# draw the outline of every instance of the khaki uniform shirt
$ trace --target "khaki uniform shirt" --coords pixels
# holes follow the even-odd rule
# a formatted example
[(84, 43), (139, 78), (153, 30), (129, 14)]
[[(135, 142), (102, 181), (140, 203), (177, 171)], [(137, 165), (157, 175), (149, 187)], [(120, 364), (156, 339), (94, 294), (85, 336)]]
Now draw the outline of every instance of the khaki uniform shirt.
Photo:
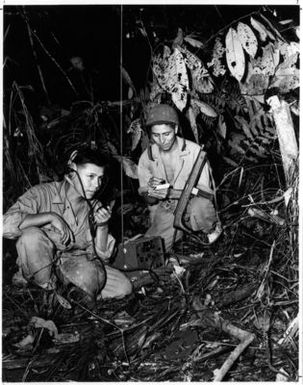
[[(89, 208), (88, 204), (84, 204), (82, 210), (75, 216), (71, 205), (66, 196), (66, 184), (69, 183), (65, 180), (60, 182), (52, 182), (39, 185), (32, 187), (19, 198), (16, 203), (12, 205), (4, 215), (3, 230), (3, 237), (11, 239), (15, 239), (21, 236), (22, 232), (19, 227), (27, 214), (35, 214), (49, 212), (55, 212), (63, 218), (69, 226), (74, 235), (75, 242), (72, 246), (73, 250), (77, 249), (89, 251), (88, 252), (92, 251), (92, 239), (89, 227), (88, 214), (89, 216)], [(96, 249), (97, 255), (103, 259), (107, 259), (111, 256), (115, 242), (114, 238), (109, 233), (107, 247), (105, 252)], [(47, 224), (41, 229), (52, 230), (51, 225)]]
[[(184, 189), (184, 188), (199, 152), (201, 148), (198, 144), (188, 140), (185, 140), (186, 146), (182, 152), (183, 139), (177, 136), (178, 151), (176, 153), (176, 158), (173, 165), (174, 171), (173, 183), (171, 184), (174, 189)], [(143, 152), (139, 160), (138, 168), (139, 186), (139, 193), (142, 193), (147, 190), (147, 185), (150, 178), (152, 177), (163, 178), (166, 182), (166, 175), (164, 165), (161, 158), (157, 144), (153, 144), (151, 148), (154, 161), (149, 159), (147, 149)], [(196, 187), (200, 188), (211, 193), (212, 191), (210, 185), (210, 173), (208, 164), (206, 163), (201, 173), (198, 183)]]

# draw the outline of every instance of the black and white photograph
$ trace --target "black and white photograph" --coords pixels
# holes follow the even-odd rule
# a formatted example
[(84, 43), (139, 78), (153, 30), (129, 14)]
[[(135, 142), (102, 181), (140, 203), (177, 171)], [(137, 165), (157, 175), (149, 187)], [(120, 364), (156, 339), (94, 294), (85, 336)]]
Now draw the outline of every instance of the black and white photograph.
[(170, 2), (25, 2), (3, 1), (1, 10), (2, 97), (2, 275), (2, 352), (1, 381), (5, 383), (39, 382), (131, 382), (135, 383), (280, 382), (300, 383), (302, 379), (302, 219), (299, 207), (300, 175), (300, 2)]

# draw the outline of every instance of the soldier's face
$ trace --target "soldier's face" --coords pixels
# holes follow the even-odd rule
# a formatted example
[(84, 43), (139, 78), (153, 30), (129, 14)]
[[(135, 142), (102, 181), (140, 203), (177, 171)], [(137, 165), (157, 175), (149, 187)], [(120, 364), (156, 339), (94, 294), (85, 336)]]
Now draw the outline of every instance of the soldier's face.
[[(104, 176), (104, 168), (91, 163), (85, 163), (85, 164), (77, 166), (77, 169), (79, 178), (75, 178), (74, 187), (79, 194), (79, 195), (84, 196), (88, 199), (92, 199), (95, 194), (102, 184), (102, 180)], [(82, 186), (79, 180), (80, 177), (82, 184)]]
[(153, 125), (151, 128), (151, 138), (154, 142), (159, 148), (161, 150), (166, 152), (171, 150), (176, 140), (177, 127), (173, 128), (171, 125), (165, 124), (156, 124), (158, 125)]

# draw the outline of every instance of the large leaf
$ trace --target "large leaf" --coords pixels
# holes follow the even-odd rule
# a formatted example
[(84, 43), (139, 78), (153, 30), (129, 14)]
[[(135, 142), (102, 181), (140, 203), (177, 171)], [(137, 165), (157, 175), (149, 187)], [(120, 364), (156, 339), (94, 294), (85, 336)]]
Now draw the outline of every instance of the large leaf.
[(179, 26), (177, 33), (177, 34), (172, 44), (172, 49), (177, 48), (183, 44), (184, 36), (183, 31)]
[(224, 117), (222, 114), (220, 114), (218, 122), (218, 129), (221, 136), (221, 137), (225, 139), (226, 137), (227, 129)]
[(245, 70), (245, 58), (241, 43), (239, 39), (236, 31), (232, 28), (230, 28), (226, 36), (225, 42), (226, 44), (226, 59), (228, 67), (231, 73), (239, 82), (242, 80)]
[(205, 78), (197, 79), (199, 78), (194, 78), (193, 84), (194, 84), (195, 89), (201, 93), (207, 93), (205, 94), (211, 93), (214, 89), (214, 85), (212, 79), (209, 77), (203, 77)]
[(214, 45), (212, 55), (212, 59), (211, 61), (207, 63), (207, 66), (213, 68), (212, 72), (215, 77), (216, 75), (216, 77), (225, 75), (226, 71), (226, 67), (222, 61), (225, 51), (225, 49), (222, 43), (220, 38), (217, 37)]
[(294, 42), (286, 43), (287, 42), (277, 41), (279, 42), (275, 45), (277, 49), (279, 49), (280, 52), (283, 57), (284, 61), (288, 60), (288, 62), (290, 58), (292, 58), (292, 62), (288, 64), (290, 66), (296, 63), (297, 61), (298, 56), (300, 52), (300, 47), (298, 43)]
[(187, 97), (189, 86), (188, 77), (185, 62), (181, 52), (178, 48), (175, 48), (173, 52), (169, 57), (165, 56), (162, 58), (158, 56), (154, 58), (153, 71), (160, 85), (163, 89), (171, 94), (173, 102), (181, 112), (187, 104)]
[(201, 93), (210, 93), (213, 91), (214, 87), (212, 80), (210, 76), (209, 72), (198, 57), (188, 50), (187, 48), (181, 47), (180, 49), (183, 55), (186, 66), (190, 71), (191, 75), (192, 85), (192, 89), (197, 91)]
[(280, 59), (280, 55), (279, 50), (276, 46), (270, 43), (263, 47), (262, 48), (262, 55), (255, 59), (251, 58), (248, 64), (246, 77), (244, 82), (240, 83), (241, 93), (247, 95), (252, 95), (257, 96), (263, 100), (265, 93), (269, 85), (270, 76), (274, 75), (275, 71)]
[(256, 155), (257, 155), (258, 158), (266, 158), (268, 156), (268, 152), (262, 145), (257, 143), (252, 143), (254, 144), (250, 146), (249, 151)]
[(245, 82), (240, 83), (241, 93), (245, 95), (253, 95), (259, 98), (262, 103), (264, 103), (264, 95), (269, 85), (270, 76), (274, 75), (276, 68), (279, 63), (280, 58), (280, 54), (279, 49), (276, 44), (269, 43), (264, 47), (262, 47), (262, 55), (255, 59), (251, 58), (249, 62), (248, 61), (247, 72)]
[(190, 70), (197, 71), (197, 70), (201, 71), (203, 67), (203, 64), (201, 60), (189, 50), (188, 49), (184, 47), (180, 47), (180, 51), (181, 51), (186, 65)]
[(188, 35), (184, 37), (184, 40), (191, 45), (196, 48), (201, 48), (203, 47), (203, 43), (197, 40), (192, 38), (192, 37), (189, 36), (191, 35)]
[(254, 68), (250, 62), (248, 62), (248, 66), (247, 75), (244, 83), (240, 83), (240, 89), (242, 94), (245, 95), (261, 95), (265, 93), (265, 91), (268, 87), (269, 81), (269, 77), (263, 74), (259, 69), (260, 68)]
[(128, 84), (131, 89), (135, 91), (135, 88), (130, 76), (126, 70), (122, 65), (121, 67), (121, 71), (123, 80)]
[(190, 122), (191, 128), (193, 132), (196, 142), (199, 143), (199, 138), (197, 125), (196, 120), (197, 114), (196, 116), (195, 110), (191, 107), (190, 106), (187, 112), (187, 115)]
[(292, 42), (290, 44), (281, 42), (279, 46), (280, 51), (284, 59), (282, 63), (278, 66), (275, 72), (275, 75), (270, 85), (270, 88), (274, 87), (278, 87), (281, 93), (286, 93), (298, 87), (299, 87), (299, 80), (300, 72), (298, 68), (296, 68), (296, 64), (298, 60), (299, 51), (299, 47), (296, 43)]
[(286, 59), (278, 66), (277, 71), (282, 70), (284, 70), (292, 67), (296, 68), (296, 65), (298, 57), (298, 53), (294, 54), (284, 58)]
[(267, 24), (276, 34), (281, 40), (285, 40), (284, 39), (281, 34), (273, 25), (263, 14), (260, 14), (260, 16)]
[[(246, 103), (248, 108), (250, 129), (253, 135), (258, 136), (260, 132), (264, 137), (264, 135), (268, 137), (266, 133), (270, 133), (272, 136), (273, 122), (271, 113), (265, 111), (263, 107), (260, 103), (262, 103), (254, 96), (245, 96)], [(265, 100), (262, 100), (263, 105)]]
[(241, 22), (239, 22), (237, 27), (237, 31), (239, 39), (242, 45), (242, 46), (249, 55), (254, 58), (256, 54), (258, 47), (258, 42), (256, 37), (252, 30), (248, 25)]
[(158, 79), (154, 76), (151, 86), (150, 97), (150, 101), (156, 104), (159, 104), (161, 101), (161, 96), (163, 92), (163, 88), (162, 88), (157, 80)]
[(242, 130), (245, 134), (247, 138), (251, 139), (255, 138), (254, 137), (251, 131), (250, 127), (250, 123), (246, 121), (247, 120), (243, 117), (237, 115), (236, 117), (235, 115), (235, 123), (237, 127), (238, 128)]
[(170, 48), (168, 46), (164, 45), (163, 52), (163, 58), (164, 60), (168, 60), (171, 55), (171, 53), (172, 53)]
[(68, 300), (67, 300), (62, 296), (56, 292), (56, 297), (60, 305), (66, 309), (71, 309), (72, 307), (72, 306)]
[(107, 141), (107, 146), (110, 151), (112, 154), (113, 155), (117, 155), (118, 153), (118, 151), (116, 147), (109, 141)]
[(169, 80), (171, 81), (170, 86), (172, 97), (173, 102), (180, 111), (183, 111), (187, 103), (187, 97), (188, 89), (189, 85), (187, 72), (186, 67), (183, 56), (179, 50), (175, 47), (170, 64), (168, 69), (169, 73)]
[(228, 142), (228, 144), (230, 147), (230, 152), (231, 154), (235, 154), (239, 153), (245, 155), (246, 152), (241, 146), (242, 143), (245, 138), (246, 137), (242, 134), (234, 132), (233, 134), (232, 132), (231, 138)]
[(293, 19), (285, 19), (287, 20), (283, 20), (279, 21), (279, 24), (283, 25), (283, 26), (288, 24), (293, 23)]
[(132, 99), (133, 95), (134, 97), (134, 92), (132, 88), (130, 87), (129, 86), (128, 93), (128, 99)]
[(295, 67), (289, 67), (287, 68), (278, 68), (278, 69), (270, 86), (270, 88), (277, 87), (278, 87), (280, 92), (283, 93), (288, 93), (289, 91), (299, 87), (300, 83), (300, 70)]
[(256, 74), (257, 73), (262, 73), (266, 76), (271, 76), (275, 73), (276, 65), (278, 64), (279, 60), (279, 51), (275, 49), (275, 47), (272, 43), (268, 43), (265, 47), (262, 47), (262, 55), (256, 59), (252, 59), (251, 62), (254, 68)]
[(141, 120), (139, 118), (133, 121), (128, 129), (127, 133), (131, 133), (132, 137), (132, 146), (131, 150), (133, 151), (137, 146), (141, 138), (142, 134)]
[(58, 330), (55, 324), (52, 320), (45, 320), (42, 318), (35, 316), (33, 316), (30, 321), (30, 325), (36, 328), (43, 328), (48, 330), (50, 335), (53, 336), (57, 336), (58, 334)]
[[(168, 92), (169, 92), (169, 89), (167, 83), (167, 69), (169, 64), (169, 60), (171, 55), (171, 51), (169, 47), (165, 46), (164, 45), (163, 54), (163, 55), (160, 54), (153, 56), (153, 64), (152, 69), (158, 83), (162, 89)], [(153, 81), (153, 83), (153, 88), (155, 85)]]
[(218, 115), (214, 108), (205, 103), (201, 101), (196, 99), (192, 99), (192, 103), (193, 103), (199, 108), (202, 113), (209, 117), (214, 118)]
[(272, 55), (273, 61), (275, 68), (279, 65), (280, 59), (280, 53), (279, 49), (274, 46), (273, 45), (272, 51)]
[(138, 179), (138, 166), (133, 161), (128, 158), (124, 156), (116, 155), (114, 155), (114, 158), (118, 160), (122, 165), (123, 169), (127, 176), (131, 177), (133, 179)]
[(251, 24), (254, 29), (259, 32), (259, 34), (261, 41), (265, 41), (268, 35), (272, 40), (276, 40), (274, 36), (263, 24), (251, 17)]

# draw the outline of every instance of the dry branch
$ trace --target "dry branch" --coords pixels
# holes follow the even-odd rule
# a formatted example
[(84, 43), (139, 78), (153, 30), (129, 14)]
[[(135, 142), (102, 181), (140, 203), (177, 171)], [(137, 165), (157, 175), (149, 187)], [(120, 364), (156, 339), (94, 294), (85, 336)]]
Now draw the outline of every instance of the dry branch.
[(235, 348), (227, 359), (224, 363), (221, 368), (215, 371), (214, 382), (217, 382), (222, 381), (224, 377), (229, 370), (237, 359), (241, 354), (254, 339), (255, 338), (254, 334), (250, 333), (247, 332), (247, 335), (245, 339)]
[(225, 332), (233, 337), (238, 339), (242, 342), (235, 348), (219, 370), (218, 369), (215, 373), (214, 381), (221, 381), (237, 359), (250, 343), (254, 340), (255, 336), (254, 334), (243, 330), (233, 325), (219, 316), (218, 313), (214, 313), (204, 307), (197, 296), (193, 301), (193, 307), (197, 312), (200, 318), (206, 321), (208, 325), (216, 328)]

